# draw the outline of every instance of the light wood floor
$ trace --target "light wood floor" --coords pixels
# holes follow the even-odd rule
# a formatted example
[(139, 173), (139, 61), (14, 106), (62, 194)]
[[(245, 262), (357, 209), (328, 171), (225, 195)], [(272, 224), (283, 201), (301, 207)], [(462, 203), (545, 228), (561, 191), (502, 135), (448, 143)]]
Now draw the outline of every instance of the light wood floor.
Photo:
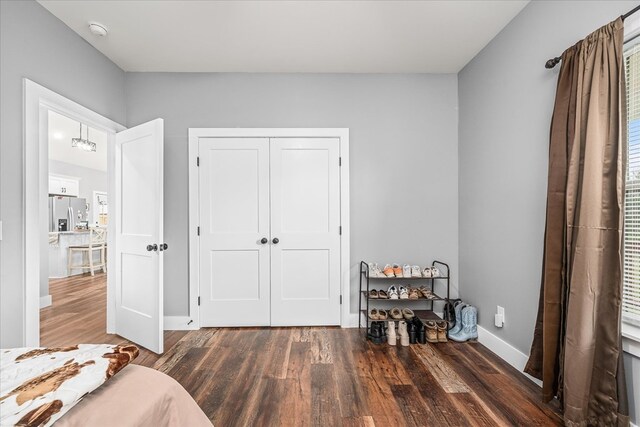
[[(318, 425), (329, 426), (426, 426), (562, 425), (557, 409), (541, 402), (539, 388), (480, 344), (430, 344), (396, 348), (368, 343), (357, 329), (323, 328), (208, 328), (189, 332), (165, 332), (165, 354), (161, 356), (142, 350), (135, 363), (155, 368), (173, 377), (186, 388), (217, 427), (236, 426)], [(41, 333), (43, 345), (49, 346), (79, 343), (120, 343), (126, 340), (105, 333), (106, 276), (100, 275), (50, 281), (53, 306), (41, 310)]]

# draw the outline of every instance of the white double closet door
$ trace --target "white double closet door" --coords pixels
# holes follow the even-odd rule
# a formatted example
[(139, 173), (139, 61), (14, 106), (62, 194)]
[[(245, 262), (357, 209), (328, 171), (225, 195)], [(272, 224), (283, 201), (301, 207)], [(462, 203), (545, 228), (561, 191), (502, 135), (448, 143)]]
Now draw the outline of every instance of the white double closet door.
[(340, 325), (340, 138), (199, 138), (199, 201), (200, 235), (199, 241), (200, 311), (201, 326), (266, 326)]

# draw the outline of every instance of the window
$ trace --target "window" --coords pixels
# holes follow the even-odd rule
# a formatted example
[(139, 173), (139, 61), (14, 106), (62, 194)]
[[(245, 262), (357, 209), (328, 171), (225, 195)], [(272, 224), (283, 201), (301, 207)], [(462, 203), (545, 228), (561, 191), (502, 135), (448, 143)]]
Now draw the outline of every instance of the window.
[(635, 43), (635, 45), (627, 47), (624, 55), (627, 91), (628, 142), (624, 222), (624, 238), (623, 247), (624, 253), (623, 266), (623, 321), (640, 325), (640, 43)]

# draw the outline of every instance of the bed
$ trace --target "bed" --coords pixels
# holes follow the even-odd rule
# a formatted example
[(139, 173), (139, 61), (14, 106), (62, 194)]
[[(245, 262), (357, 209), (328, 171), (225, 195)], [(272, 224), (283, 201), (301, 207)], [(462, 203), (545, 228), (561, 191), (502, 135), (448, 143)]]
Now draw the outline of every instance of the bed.
[(107, 427), (116, 426), (168, 426), (211, 427), (211, 423), (196, 403), (182, 386), (172, 378), (158, 371), (129, 363), (138, 355), (138, 349), (134, 346), (94, 345), (80, 345), (62, 348), (41, 348), (0, 350), (0, 425), (75, 427), (80, 426)]

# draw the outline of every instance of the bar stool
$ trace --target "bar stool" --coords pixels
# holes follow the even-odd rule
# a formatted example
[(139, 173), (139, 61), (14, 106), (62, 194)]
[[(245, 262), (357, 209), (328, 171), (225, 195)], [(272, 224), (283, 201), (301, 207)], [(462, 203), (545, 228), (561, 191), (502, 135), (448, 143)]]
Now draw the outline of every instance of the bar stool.
[[(95, 269), (96, 270), (101, 268), (103, 272), (107, 272), (106, 261), (106, 229), (102, 228), (91, 228), (89, 231), (89, 245), (74, 245), (68, 247), (68, 274), (71, 275), (73, 269), (89, 269), (92, 276), (94, 276)], [(73, 254), (79, 251), (82, 255), (82, 264), (73, 264)], [(100, 260), (98, 263), (94, 263), (93, 258), (94, 251), (99, 251), (100, 255)], [(88, 258), (88, 262), (84, 259)]]

